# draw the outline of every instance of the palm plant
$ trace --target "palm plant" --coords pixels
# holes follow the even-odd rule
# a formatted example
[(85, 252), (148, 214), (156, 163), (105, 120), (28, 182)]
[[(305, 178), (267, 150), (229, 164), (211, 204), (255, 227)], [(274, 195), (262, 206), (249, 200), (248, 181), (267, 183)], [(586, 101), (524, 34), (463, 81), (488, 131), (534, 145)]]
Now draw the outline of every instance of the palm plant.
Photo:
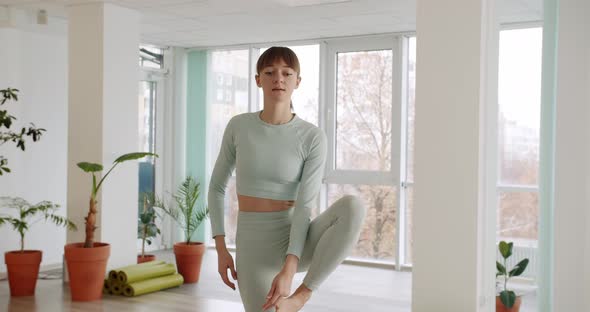
[(97, 204), (96, 197), (101, 186), (105, 179), (118, 164), (126, 161), (135, 160), (148, 156), (153, 156), (158, 157), (158, 155), (154, 153), (144, 152), (136, 152), (122, 155), (115, 160), (112, 166), (102, 178), (97, 182), (96, 172), (101, 172), (103, 168), (102, 164), (83, 162), (78, 163), (77, 166), (84, 171), (92, 174), (92, 187), (89, 205), (89, 209), (87, 217), (85, 217), (85, 239), (84, 248), (92, 248), (94, 241), (94, 232), (97, 227), (95, 226), (96, 222)]
[(507, 285), (508, 280), (512, 277), (518, 276), (522, 274), (526, 268), (529, 262), (529, 258), (526, 258), (517, 263), (509, 272), (506, 267), (507, 263), (507, 259), (512, 255), (513, 244), (512, 242), (508, 243), (504, 241), (501, 241), (498, 248), (504, 260), (502, 265), (500, 262), (496, 261), (497, 272), (496, 277), (501, 276), (504, 278), (503, 289), (500, 293), (500, 299), (503, 305), (508, 308), (512, 308), (516, 301), (516, 295), (514, 291), (508, 290)]
[(171, 205), (164, 203), (164, 201), (160, 199), (156, 199), (155, 207), (162, 209), (169, 216), (176, 221), (179, 226), (183, 229), (186, 239), (186, 245), (190, 244), (190, 239), (203, 220), (207, 218), (209, 211), (208, 207), (198, 209), (195, 204), (200, 194), (200, 183), (197, 183), (191, 176), (187, 176), (183, 183), (179, 187), (176, 193), (172, 195), (175, 205)]
[[(0, 226), (4, 224), (11, 224), (14, 229), (20, 234), (20, 252), (24, 254), (25, 235), (31, 226), (42, 220), (48, 220), (58, 226), (62, 226), (67, 228), (70, 230), (77, 230), (76, 225), (66, 217), (55, 214), (60, 206), (49, 201), (43, 201), (34, 205), (19, 197), (8, 197), (4, 196), (0, 198), (0, 208), (11, 208), (17, 210), (17, 218), (7, 214), (0, 214)], [(41, 215), (39, 217), (33, 220), (31, 219), (38, 215)]]
[(138, 226), (138, 235), (142, 240), (142, 245), (141, 258), (145, 257), (145, 247), (146, 241), (151, 246), (151, 239), (156, 237), (157, 235), (161, 233), (160, 230), (155, 223), (156, 218), (158, 215), (156, 211), (153, 206), (154, 204), (155, 196), (151, 193), (149, 194), (143, 194), (143, 212), (139, 215)]

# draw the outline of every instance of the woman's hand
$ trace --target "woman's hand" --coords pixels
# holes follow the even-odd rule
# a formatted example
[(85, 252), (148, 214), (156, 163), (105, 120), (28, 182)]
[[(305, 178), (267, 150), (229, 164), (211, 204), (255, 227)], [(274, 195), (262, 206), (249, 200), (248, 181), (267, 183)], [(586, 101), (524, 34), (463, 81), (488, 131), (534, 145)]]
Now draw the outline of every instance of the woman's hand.
[(227, 273), (228, 267), (231, 271), (231, 273), (234, 280), (237, 280), (238, 276), (234, 266), (233, 258), (227, 249), (217, 249), (218, 257), (218, 271), (224, 283), (235, 291), (235, 284), (230, 281), (228, 277)]
[(280, 297), (286, 297), (290, 295), (292, 282), (294, 273), (284, 269), (277, 274), (273, 280), (271, 288), (266, 298), (267, 299), (265, 303), (262, 308), (264, 311), (276, 305), (277, 302)]

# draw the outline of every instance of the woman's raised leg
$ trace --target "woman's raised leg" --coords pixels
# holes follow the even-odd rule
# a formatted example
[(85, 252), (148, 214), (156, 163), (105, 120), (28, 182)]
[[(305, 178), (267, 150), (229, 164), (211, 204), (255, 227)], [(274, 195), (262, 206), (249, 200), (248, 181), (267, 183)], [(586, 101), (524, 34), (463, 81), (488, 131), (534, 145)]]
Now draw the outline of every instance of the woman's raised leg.
[(323, 212), (311, 222), (303, 252), (298, 267), (298, 272), (308, 271), (302, 283), (312, 291), (317, 289), (322, 283), (348, 255), (358, 240), (364, 220), (366, 211), (365, 207), (361, 200), (355, 196), (348, 195), (341, 198), (332, 204), (327, 210)]

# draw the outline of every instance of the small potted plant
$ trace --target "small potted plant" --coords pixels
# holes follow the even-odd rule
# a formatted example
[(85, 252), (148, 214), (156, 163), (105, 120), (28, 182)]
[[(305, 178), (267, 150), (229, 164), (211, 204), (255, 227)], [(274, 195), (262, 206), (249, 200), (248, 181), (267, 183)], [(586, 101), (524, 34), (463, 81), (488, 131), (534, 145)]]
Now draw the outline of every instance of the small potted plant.
[(154, 198), (153, 194), (143, 194), (143, 208), (142, 212), (139, 216), (138, 225), (138, 236), (142, 241), (142, 249), (140, 254), (137, 259), (137, 263), (142, 263), (156, 260), (155, 259), (155, 255), (148, 254), (147, 256), (145, 253), (145, 246), (146, 242), (151, 246), (151, 240), (161, 233), (155, 222), (157, 214), (153, 206), (154, 202)]
[(0, 197), (0, 208), (7, 208), (16, 209), (16, 217), (11, 214), (0, 214), (0, 226), (4, 224), (9, 224), (20, 234), (20, 250), (14, 251), (9, 251), (5, 253), (5, 262), (7, 266), (9, 284), (11, 296), (32, 296), (35, 292), (35, 288), (42, 256), (42, 251), (38, 250), (25, 250), (25, 235), (32, 225), (42, 220), (49, 221), (58, 226), (62, 226), (72, 230), (76, 230), (76, 225), (70, 220), (65, 217), (55, 214), (60, 206), (47, 201), (43, 201), (34, 205), (19, 197)]
[(91, 173), (92, 177), (92, 186), (89, 203), (89, 210), (85, 220), (85, 242), (68, 244), (64, 248), (70, 282), (71, 297), (73, 301), (88, 301), (97, 300), (102, 297), (102, 291), (107, 261), (110, 254), (110, 244), (103, 242), (94, 242), (94, 232), (96, 228), (97, 201), (96, 197), (100, 189), (106, 178), (115, 167), (119, 164), (126, 161), (135, 160), (148, 156), (152, 156), (159, 157), (155, 154), (146, 152), (138, 152), (125, 154), (117, 158), (111, 167), (103, 177), (97, 182), (97, 177), (95, 173), (103, 171), (103, 165), (95, 163), (81, 162), (77, 164), (79, 168), (86, 172)]
[(197, 208), (195, 205), (200, 193), (200, 184), (195, 181), (191, 176), (187, 176), (183, 183), (179, 187), (177, 193), (172, 196), (175, 204), (171, 205), (166, 204), (158, 198), (154, 206), (161, 209), (168, 215), (177, 222), (182, 229), (185, 235), (185, 241), (174, 244), (174, 250), (178, 272), (184, 277), (184, 283), (196, 283), (199, 279), (203, 255), (205, 251), (205, 246), (203, 242), (192, 242), (191, 237), (202, 221), (206, 219), (209, 212), (208, 207)]
[(503, 282), (503, 287), (496, 299), (496, 312), (519, 312), (521, 301), (521, 296), (517, 296), (515, 292), (507, 288), (508, 280), (513, 277), (521, 275), (525, 270), (530, 260), (526, 258), (517, 263), (509, 272), (506, 267), (508, 258), (512, 255), (513, 244), (512, 242), (508, 243), (504, 241), (501, 241), (498, 248), (503, 258), (503, 264), (497, 261), (496, 263), (497, 271), (496, 278), (501, 277), (501, 281)]

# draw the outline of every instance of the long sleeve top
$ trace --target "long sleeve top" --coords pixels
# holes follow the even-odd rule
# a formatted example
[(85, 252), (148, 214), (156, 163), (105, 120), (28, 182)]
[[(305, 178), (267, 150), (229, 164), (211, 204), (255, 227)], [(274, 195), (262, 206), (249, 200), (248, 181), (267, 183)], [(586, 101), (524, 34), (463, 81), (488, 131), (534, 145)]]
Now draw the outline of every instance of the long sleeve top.
[(224, 226), (224, 202), (226, 186), (234, 167), (236, 171), (236, 189), (238, 194), (249, 196), (278, 200), (295, 200), (290, 233), (290, 238), (287, 254), (292, 254), (300, 258), (306, 238), (310, 222), (311, 211), (322, 182), (327, 151), (327, 141), (325, 133), (318, 127), (301, 119), (296, 114), (287, 124), (273, 125), (265, 122), (259, 117), (261, 111), (236, 115), (229, 122), (223, 135), (220, 151), (213, 170), (209, 186), (208, 199), (212, 236), (225, 235)]

